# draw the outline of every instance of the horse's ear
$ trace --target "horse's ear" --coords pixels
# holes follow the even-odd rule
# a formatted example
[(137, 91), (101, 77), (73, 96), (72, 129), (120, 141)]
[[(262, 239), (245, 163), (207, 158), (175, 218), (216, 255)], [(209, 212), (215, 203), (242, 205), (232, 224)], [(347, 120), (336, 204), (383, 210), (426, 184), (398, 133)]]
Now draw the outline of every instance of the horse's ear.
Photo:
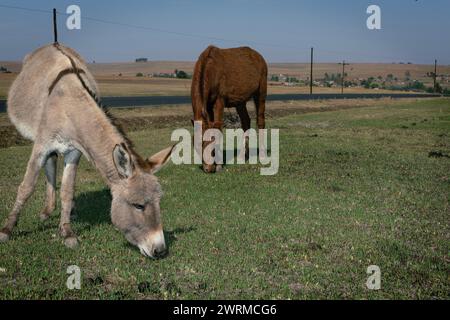
[(148, 159), (147, 158), (148, 167), (151, 173), (153, 174), (157, 172), (168, 162), (173, 151), (176, 145), (176, 144), (172, 146), (171, 146), (160, 151), (152, 156)]
[(119, 176), (123, 179), (128, 178), (132, 176), (134, 167), (132, 162), (131, 157), (125, 145), (123, 144), (119, 144), (121, 145), (116, 145), (113, 151), (113, 158), (114, 164), (118, 172)]

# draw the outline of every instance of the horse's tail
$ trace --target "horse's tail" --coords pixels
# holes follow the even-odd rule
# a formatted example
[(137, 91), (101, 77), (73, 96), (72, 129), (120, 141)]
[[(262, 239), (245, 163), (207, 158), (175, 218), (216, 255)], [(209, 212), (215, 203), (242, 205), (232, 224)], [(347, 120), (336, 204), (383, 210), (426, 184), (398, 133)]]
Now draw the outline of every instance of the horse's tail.
[(194, 121), (199, 120), (197, 115), (201, 114), (203, 120), (207, 120), (207, 102), (209, 93), (208, 84), (208, 80), (205, 74), (205, 70), (206, 64), (212, 52), (217, 48), (211, 45), (202, 52), (195, 66), (193, 75), (192, 79), (191, 92), (192, 105), (194, 114)]

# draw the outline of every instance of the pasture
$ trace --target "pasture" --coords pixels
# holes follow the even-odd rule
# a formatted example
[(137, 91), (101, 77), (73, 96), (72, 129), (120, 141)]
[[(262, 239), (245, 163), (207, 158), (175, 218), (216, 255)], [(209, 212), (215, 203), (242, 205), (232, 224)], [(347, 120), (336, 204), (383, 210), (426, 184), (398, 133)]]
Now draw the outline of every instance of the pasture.
[[(76, 250), (67, 250), (57, 232), (60, 205), (48, 221), (40, 223), (38, 215), (44, 200), (44, 181), (42, 173), (36, 191), (24, 209), (11, 241), (0, 245), (0, 299), (233, 299), (344, 299), (448, 299), (450, 290), (449, 276), (450, 156), (450, 99), (392, 101), (388, 100), (315, 102), (303, 109), (295, 104), (268, 104), (268, 128), (280, 128), (280, 170), (276, 176), (259, 176), (259, 166), (229, 164), (220, 174), (206, 175), (196, 165), (168, 166), (158, 174), (164, 193), (161, 205), (166, 239), (170, 253), (165, 259), (151, 260), (142, 256), (111, 224), (109, 214), (111, 197), (108, 190), (93, 166), (83, 159), (77, 176), (76, 213), (73, 226), (82, 243)], [(171, 131), (181, 126), (191, 129), (189, 107), (167, 107), (155, 110), (113, 110), (125, 125), (140, 154), (150, 155), (169, 144)], [(11, 208), (31, 150), (30, 145), (14, 145), (0, 149), (0, 218), (5, 218)], [(82, 290), (68, 290), (66, 268), (71, 265), (80, 266), (82, 273)], [(368, 265), (378, 265), (381, 269), (381, 290), (373, 291), (366, 288)], [(159, 121), (133, 125), (132, 117), (146, 119), (154, 112)], [(62, 163), (60, 158), (58, 172), (60, 178)]]

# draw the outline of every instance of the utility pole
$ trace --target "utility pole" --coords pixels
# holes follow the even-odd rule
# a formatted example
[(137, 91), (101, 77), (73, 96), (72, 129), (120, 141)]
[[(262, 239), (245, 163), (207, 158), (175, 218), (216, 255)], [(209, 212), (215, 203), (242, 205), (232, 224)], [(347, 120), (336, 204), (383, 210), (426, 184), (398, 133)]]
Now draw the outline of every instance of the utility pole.
[(344, 92), (345, 73), (345, 66), (349, 65), (351, 64), (346, 63), (345, 60), (341, 63), (338, 64), (342, 65), (342, 73), (341, 80), (342, 84), (341, 89), (341, 94), (345, 93)]
[(434, 93), (438, 93), (438, 85), (437, 78), (444, 75), (439, 75), (437, 72), (437, 59), (435, 59), (434, 68), (434, 72), (427, 73), (427, 76), (433, 78), (433, 91)]
[(53, 8), (53, 23), (54, 39), (54, 43), (57, 44), (58, 42), (57, 25), (57, 13), (56, 8)]
[(435, 65), (433, 77), (434, 81), (433, 90), (436, 94), (437, 88), (437, 59), (435, 59)]
[(312, 95), (313, 91), (313, 59), (314, 49), (315, 48), (311, 47), (311, 55), (310, 72), (310, 95)]

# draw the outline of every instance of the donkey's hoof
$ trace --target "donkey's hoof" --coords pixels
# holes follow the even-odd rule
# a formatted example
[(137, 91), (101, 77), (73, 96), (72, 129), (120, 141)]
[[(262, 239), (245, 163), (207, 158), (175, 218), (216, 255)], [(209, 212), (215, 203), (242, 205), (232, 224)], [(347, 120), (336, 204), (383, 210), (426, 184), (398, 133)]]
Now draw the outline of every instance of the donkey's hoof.
[(78, 241), (76, 237), (68, 237), (64, 239), (64, 242), (65, 246), (71, 249), (73, 249), (77, 247), (78, 245)]
[(10, 236), (8, 234), (1, 232), (0, 233), (0, 243), (7, 242), (9, 240)]

